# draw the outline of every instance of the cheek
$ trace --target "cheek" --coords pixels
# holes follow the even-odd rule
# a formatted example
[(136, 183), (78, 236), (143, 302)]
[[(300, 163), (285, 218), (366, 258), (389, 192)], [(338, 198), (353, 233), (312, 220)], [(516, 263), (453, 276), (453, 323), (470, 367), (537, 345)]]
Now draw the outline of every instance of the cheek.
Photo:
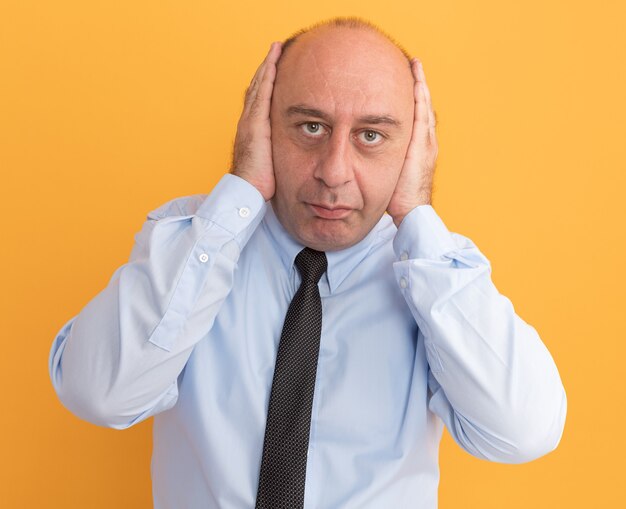
[(365, 197), (379, 206), (383, 205), (386, 206), (394, 191), (400, 175), (405, 158), (406, 150), (403, 146), (398, 146), (392, 151), (387, 152), (379, 158), (368, 162), (359, 173), (359, 185)]
[(292, 174), (291, 168), (293, 167), (293, 153), (289, 149), (289, 141), (282, 130), (278, 129), (273, 129), (272, 134), (272, 155), (274, 171), (277, 185), (279, 188), (283, 188), (289, 184), (289, 178)]
[(359, 186), (366, 208), (377, 213), (386, 209), (395, 188), (396, 180), (391, 178), (377, 179), (373, 179), (360, 179)]
[(316, 163), (316, 158), (315, 153), (303, 150), (296, 145), (283, 130), (278, 129), (276, 133), (272, 132), (272, 152), (274, 171), (278, 191), (295, 191), (305, 183), (313, 172), (314, 167)]
[(393, 151), (390, 153), (387, 166), (388, 170), (388, 177), (392, 181), (394, 189), (403, 168), (409, 144), (409, 135), (407, 135), (395, 146)]

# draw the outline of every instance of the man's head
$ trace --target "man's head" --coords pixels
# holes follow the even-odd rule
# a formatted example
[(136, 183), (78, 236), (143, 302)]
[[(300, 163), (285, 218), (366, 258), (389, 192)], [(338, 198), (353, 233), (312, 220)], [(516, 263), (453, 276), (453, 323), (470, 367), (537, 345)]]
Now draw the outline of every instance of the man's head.
[(408, 57), (395, 43), (371, 25), (355, 20), (335, 20), (300, 32), (286, 43), (278, 65), (271, 106), (272, 153), (277, 189), (272, 202), (278, 218), (290, 234), (303, 244), (318, 250), (330, 251), (347, 248), (364, 238), (384, 213), (395, 188), (405, 157), (412, 130), (414, 111), (413, 78)]

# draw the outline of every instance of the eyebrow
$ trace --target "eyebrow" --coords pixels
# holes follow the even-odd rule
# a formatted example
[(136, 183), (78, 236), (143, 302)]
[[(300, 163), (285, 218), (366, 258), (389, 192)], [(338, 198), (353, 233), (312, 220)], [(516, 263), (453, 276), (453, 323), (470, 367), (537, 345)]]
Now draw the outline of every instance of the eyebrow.
[[(287, 116), (302, 115), (317, 118), (327, 121), (330, 121), (330, 117), (320, 110), (301, 105), (296, 105), (288, 107), (287, 111)], [(357, 121), (364, 124), (384, 124), (396, 127), (400, 127), (402, 122), (388, 115), (365, 115), (358, 118)]]

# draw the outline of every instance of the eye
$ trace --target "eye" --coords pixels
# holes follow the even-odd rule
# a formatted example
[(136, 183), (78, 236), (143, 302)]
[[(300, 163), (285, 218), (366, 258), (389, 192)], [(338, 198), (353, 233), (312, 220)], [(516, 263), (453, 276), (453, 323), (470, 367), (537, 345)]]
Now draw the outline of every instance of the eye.
[(359, 138), (364, 144), (369, 145), (375, 145), (381, 142), (383, 137), (379, 132), (371, 130), (365, 130), (358, 134)]
[(324, 131), (324, 128), (321, 123), (315, 122), (307, 122), (300, 125), (306, 135), (316, 137), (322, 135)]

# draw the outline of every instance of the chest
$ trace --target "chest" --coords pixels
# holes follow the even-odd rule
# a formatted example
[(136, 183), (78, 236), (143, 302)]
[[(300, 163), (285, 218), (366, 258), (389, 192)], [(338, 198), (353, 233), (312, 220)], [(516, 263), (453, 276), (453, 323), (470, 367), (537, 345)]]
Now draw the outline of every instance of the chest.
[[(322, 326), (315, 392), (315, 403), (318, 417), (352, 429), (365, 418), (372, 425), (385, 429), (392, 425), (392, 417), (402, 413), (409, 391), (414, 383), (415, 365), (425, 363), (417, 342), (417, 327), (395, 282), (391, 264), (379, 259), (367, 260), (352, 271), (331, 294), (325, 281), (319, 282), (322, 301)], [(270, 392), (277, 351), (286, 312), (299, 283), (298, 278), (284, 270), (278, 260), (242, 261), (235, 274), (233, 288), (206, 337), (197, 345), (186, 369), (195, 371), (188, 383), (203, 384), (202, 394), (214, 401), (229, 395), (229, 405), (240, 404), (248, 410), (255, 409), (258, 418), (263, 419)], [(351, 409), (349, 419), (343, 416), (347, 403)]]

